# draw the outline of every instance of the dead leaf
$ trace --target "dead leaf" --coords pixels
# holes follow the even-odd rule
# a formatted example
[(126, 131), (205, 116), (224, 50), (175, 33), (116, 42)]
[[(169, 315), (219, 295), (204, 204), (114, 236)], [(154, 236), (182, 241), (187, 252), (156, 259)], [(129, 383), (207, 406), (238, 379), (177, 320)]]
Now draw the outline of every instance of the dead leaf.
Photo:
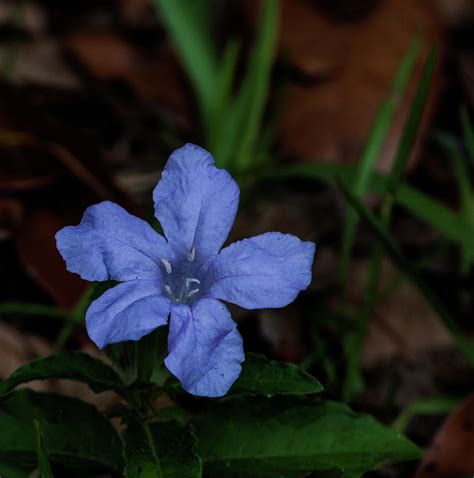
[(436, 434), (430, 447), (426, 453), (415, 474), (415, 478), (466, 478), (474, 476), (474, 395), (469, 395), (446, 420)]
[[(309, 0), (282, 0), (281, 5), (281, 30), (280, 47), (282, 52), (301, 74), (313, 80), (302, 82), (293, 81), (288, 87), (282, 118), (280, 142), (284, 152), (305, 161), (332, 160), (349, 163), (356, 163), (379, 106), (390, 92), (390, 86), (396, 70), (414, 37), (420, 32), (423, 37), (422, 48), (417, 73), (411, 82), (382, 153), (377, 167), (386, 172), (390, 167), (421, 71), (421, 67), (433, 43), (439, 46), (443, 43), (441, 28), (431, 1), (425, 0), (381, 0), (362, 18), (340, 21), (327, 17)], [(423, 136), (436, 102), (440, 84), (433, 82), (427, 110), (419, 136)]]

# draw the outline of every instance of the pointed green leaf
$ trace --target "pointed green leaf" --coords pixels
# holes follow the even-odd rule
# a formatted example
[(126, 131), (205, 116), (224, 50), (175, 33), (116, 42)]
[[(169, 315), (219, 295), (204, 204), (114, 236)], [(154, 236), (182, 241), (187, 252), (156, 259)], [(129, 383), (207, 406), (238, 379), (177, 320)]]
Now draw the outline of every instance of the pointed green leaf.
[(40, 422), (44, 433), (44, 446), (48, 450), (50, 461), (77, 467), (85, 467), (98, 466), (120, 470), (122, 462), (120, 439), (111, 424), (92, 406), (80, 400), (53, 394), (37, 393), (27, 390), (13, 392), (0, 401), (0, 429), (4, 431), (0, 435), (0, 462), (15, 460), (16, 463), (23, 465), (36, 465), (36, 450), (32, 422), (35, 418)]
[(65, 352), (52, 355), (48, 357), (38, 359), (17, 369), (11, 376), (0, 384), (0, 396), (8, 394), (16, 387), (21, 384), (36, 380), (44, 380), (52, 378), (58, 378), (69, 379), (85, 383), (89, 385), (91, 389), (97, 393), (107, 390), (119, 390), (125, 386), (120, 378), (112, 368), (102, 361), (80, 352)]
[(323, 388), (318, 380), (297, 366), (293, 364), (269, 360), (265, 356), (249, 353), (247, 353), (245, 362), (243, 364), (242, 373), (229, 392), (229, 394), (278, 395), (299, 395), (322, 392)]
[(419, 455), (419, 449), (403, 436), (384, 426), (368, 415), (356, 413), (343, 404), (315, 399), (309, 399), (280, 397), (272, 399), (259, 398), (230, 400), (196, 416), (194, 422), (198, 439), (198, 452), (204, 461), (204, 471), (212, 476), (251, 478), (295, 477), (314, 471), (344, 470), (349, 476), (373, 469), (385, 461), (416, 459)]
[(189, 426), (181, 426), (175, 422), (170, 421), (147, 424), (131, 421), (123, 434), (124, 446), (124, 457), (126, 464), (124, 474), (126, 478), (198, 478), (202, 476), (202, 465), (201, 460), (194, 450), (196, 443), (196, 438)]
[(37, 419), (33, 420), (36, 450), (38, 461), (39, 469), (41, 474), (41, 478), (54, 478), (49, 462), (48, 456), (45, 448), (41, 424)]

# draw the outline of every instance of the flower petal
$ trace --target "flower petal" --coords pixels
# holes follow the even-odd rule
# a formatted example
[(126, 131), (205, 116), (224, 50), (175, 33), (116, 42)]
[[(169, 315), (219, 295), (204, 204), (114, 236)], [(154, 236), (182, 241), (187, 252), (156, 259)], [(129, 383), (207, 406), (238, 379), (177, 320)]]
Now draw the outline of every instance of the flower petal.
[(244, 360), (242, 339), (230, 314), (226, 307), (217, 300), (209, 299), (204, 299), (197, 302), (192, 308), (182, 305), (173, 307), (171, 316), (168, 340), (169, 355), (165, 358), (165, 363), (170, 372), (179, 379), (184, 389), (193, 395), (211, 397), (223, 396), (239, 376), (241, 371), (241, 364)]
[(90, 207), (86, 210), (80, 224), (76, 226), (69, 226), (62, 229), (56, 234), (56, 243), (69, 271), (79, 274), (83, 279), (91, 281), (103, 281), (109, 279), (121, 281), (133, 280), (141, 278), (161, 278), (161, 271), (159, 265), (160, 257), (169, 255), (168, 247), (164, 238), (156, 232), (152, 228), (147, 222), (130, 214), (115, 203), (106, 201)]
[(239, 195), (239, 188), (227, 171), (216, 168), (212, 156), (205, 150), (195, 145), (187, 144), (173, 152), (168, 161), (162, 174), (162, 178), (154, 190), (155, 213), (163, 228), (167, 239), (174, 251), (182, 257), (186, 256), (194, 245), (196, 263), (201, 264), (208, 258), (217, 254), (225, 241), (234, 221), (238, 205)]
[(311, 270), (315, 251), (315, 244), (311, 242), (305, 242), (293, 235), (274, 232), (264, 234), (237, 242), (222, 250), (210, 266), (207, 272), (206, 284), (207, 290), (206, 295), (233, 303), (248, 309), (267, 308), (274, 308), (286, 306), (294, 300), (300, 291), (306, 289), (310, 283), (312, 274)]
[(86, 314), (86, 324), (88, 333), (93, 342), (101, 349), (108, 344), (130, 340), (138, 340), (158, 327), (166, 325), (171, 305), (169, 300), (160, 294), (160, 288), (152, 282), (139, 280), (122, 283), (108, 290), (98, 299), (91, 304)]

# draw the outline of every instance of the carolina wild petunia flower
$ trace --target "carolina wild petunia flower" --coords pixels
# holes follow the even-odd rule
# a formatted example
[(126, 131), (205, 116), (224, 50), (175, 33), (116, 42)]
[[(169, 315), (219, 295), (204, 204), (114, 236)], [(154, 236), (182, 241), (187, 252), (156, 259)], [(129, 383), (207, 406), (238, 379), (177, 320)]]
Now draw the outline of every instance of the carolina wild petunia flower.
[(166, 239), (143, 220), (131, 215), (115, 203), (106, 201), (87, 208), (80, 224), (63, 228), (56, 235), (57, 246), (70, 271), (89, 281), (115, 280), (121, 282), (92, 303), (86, 314), (86, 323), (89, 336), (100, 349), (112, 343), (138, 339), (167, 324), (170, 317), (166, 366), (188, 392), (199, 396), (216, 397), (224, 395), (239, 376), (244, 358), (242, 339), (228, 310), (221, 300), (249, 309), (284, 307), (310, 284), (315, 245), (288, 234), (271, 232), (237, 242), (221, 250), (236, 216), (239, 198), (239, 188), (227, 171), (216, 168), (212, 156), (205, 150), (190, 143), (172, 153), (153, 194), (156, 217), (161, 224)]

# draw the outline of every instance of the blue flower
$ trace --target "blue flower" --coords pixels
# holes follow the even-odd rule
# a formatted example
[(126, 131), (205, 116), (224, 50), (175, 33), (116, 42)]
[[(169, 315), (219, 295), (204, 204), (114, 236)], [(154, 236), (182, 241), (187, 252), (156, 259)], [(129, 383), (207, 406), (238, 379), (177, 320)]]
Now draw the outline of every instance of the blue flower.
[(57, 246), (70, 271), (89, 281), (115, 280), (121, 282), (92, 303), (86, 314), (86, 323), (89, 336), (100, 349), (115, 342), (137, 340), (169, 322), (168, 353), (164, 364), (189, 393), (200, 396), (216, 397), (224, 395), (239, 376), (244, 358), (242, 339), (228, 310), (221, 300), (249, 309), (284, 307), (310, 284), (315, 245), (310, 242), (304, 242), (293, 235), (271, 232), (237, 242), (221, 250), (235, 219), (239, 198), (239, 188), (227, 171), (216, 168), (212, 156), (205, 150), (190, 143), (172, 153), (153, 194), (156, 218), (160, 221), (166, 239), (143, 220), (131, 215), (118, 205), (107, 201), (88, 207), (79, 225), (62, 228), (56, 235)]

